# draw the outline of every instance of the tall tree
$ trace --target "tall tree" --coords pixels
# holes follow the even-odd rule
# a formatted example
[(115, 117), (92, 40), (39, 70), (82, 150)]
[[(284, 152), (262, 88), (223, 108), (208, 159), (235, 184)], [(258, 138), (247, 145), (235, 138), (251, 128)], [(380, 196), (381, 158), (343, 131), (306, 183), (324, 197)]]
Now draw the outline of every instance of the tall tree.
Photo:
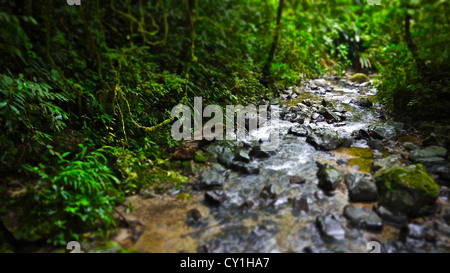
[(267, 87), (270, 82), (270, 71), (271, 65), (273, 61), (275, 53), (277, 47), (280, 34), (281, 24), (282, 15), (284, 4), (286, 0), (279, 0), (279, 4), (277, 14), (276, 22), (276, 26), (273, 39), (268, 57), (267, 61), (264, 67), (263, 67), (261, 83)]

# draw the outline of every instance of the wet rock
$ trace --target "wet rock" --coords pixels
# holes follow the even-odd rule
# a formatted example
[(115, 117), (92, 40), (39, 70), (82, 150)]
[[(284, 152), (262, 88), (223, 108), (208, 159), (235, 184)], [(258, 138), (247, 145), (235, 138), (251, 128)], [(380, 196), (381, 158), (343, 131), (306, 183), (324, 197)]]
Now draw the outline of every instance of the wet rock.
[(303, 124), (305, 120), (306, 116), (305, 114), (301, 113), (287, 113), (283, 118), (283, 119), (293, 123), (296, 123)]
[(447, 150), (443, 147), (437, 146), (431, 146), (423, 149), (411, 151), (409, 158), (413, 161), (416, 161), (422, 158), (440, 157), (444, 158), (447, 154)]
[(378, 124), (373, 124), (369, 126), (369, 132), (375, 137), (382, 140), (396, 140), (397, 136), (397, 134), (396, 130), (394, 126), (386, 123), (376, 123)]
[(302, 197), (300, 198), (294, 198), (293, 203), (293, 213), (296, 214), (300, 213), (301, 211), (308, 212), (309, 210), (308, 202), (306, 197)]
[(206, 224), (203, 220), (203, 218), (199, 210), (197, 209), (192, 209), (187, 212), (187, 218), (186, 223), (188, 226), (197, 227), (202, 226)]
[(378, 196), (377, 188), (374, 181), (372, 181), (370, 174), (358, 173), (350, 173), (345, 176), (345, 181), (349, 191), (349, 196), (351, 201), (356, 202), (369, 202), (376, 201)]
[(340, 119), (335, 113), (330, 111), (329, 109), (323, 107), (316, 113), (318, 113), (323, 116), (328, 120), (332, 122), (339, 122), (340, 120)]
[(370, 108), (374, 105), (373, 104), (368, 98), (361, 98), (359, 102), (358, 103), (359, 106), (362, 107), (366, 108)]
[(289, 179), (289, 183), (292, 184), (304, 184), (306, 181), (307, 180), (303, 177), (299, 176), (290, 176)]
[(326, 87), (328, 84), (328, 82), (324, 79), (315, 79), (314, 82), (318, 87)]
[(354, 137), (355, 137), (355, 139), (359, 140), (361, 139), (370, 140), (371, 138), (370, 134), (366, 131), (362, 129), (355, 131), (353, 131), (351, 135)]
[(431, 133), (429, 136), (424, 139), (422, 143), (424, 147), (433, 146), (445, 146), (445, 139), (442, 137), (434, 133)]
[(275, 152), (273, 151), (264, 151), (261, 146), (262, 145), (257, 145), (253, 147), (250, 152), (249, 155), (255, 158), (266, 158), (270, 157), (270, 156), (275, 154)]
[(384, 172), (378, 177), (376, 182), (379, 190), (380, 198), (379, 204), (384, 206), (394, 212), (401, 212), (413, 217), (416, 216), (426, 214), (430, 206), (434, 206), (435, 202), (439, 195), (439, 187), (431, 177), (427, 173), (425, 167), (421, 164), (404, 167), (394, 168)]
[(434, 242), (436, 239), (436, 234), (432, 228), (427, 225), (420, 224), (416, 223), (410, 223), (406, 225), (406, 226), (403, 230), (404, 234), (403, 235), (410, 238), (418, 240), (425, 240), (430, 242)]
[(447, 152), (445, 148), (438, 146), (431, 146), (418, 150), (414, 150), (410, 152), (409, 158), (412, 162), (424, 164), (429, 172), (435, 173), (439, 167), (445, 166), (447, 163), (445, 159)]
[(218, 163), (219, 163), (227, 167), (228, 168), (230, 168), (232, 163), (235, 159), (235, 154), (230, 148), (226, 147), (225, 147), (222, 152), (217, 158)]
[(215, 164), (210, 170), (202, 170), (200, 173), (197, 184), (199, 189), (208, 189), (206, 190), (213, 189), (222, 188), (225, 181), (225, 179), (226, 169), (219, 164)]
[(242, 174), (258, 174), (260, 170), (259, 171), (259, 166), (255, 163), (246, 163), (234, 161), (231, 165), (230, 168), (235, 171), (239, 172)]
[(239, 209), (243, 210), (247, 210), (251, 209), (254, 205), (254, 202), (250, 200), (247, 200), (243, 202), (239, 207)]
[(260, 206), (265, 207), (273, 206), (275, 203), (277, 199), (277, 194), (272, 184), (265, 186), (262, 190), (260, 194), (261, 199), (260, 200)]
[(376, 159), (375, 159), (373, 163), (372, 172), (373, 173), (377, 176), (383, 172), (388, 170), (402, 166), (402, 165), (398, 157), (392, 155), (384, 158)]
[(309, 107), (312, 106), (312, 103), (310, 99), (306, 99), (302, 101), (303, 104)]
[(444, 166), (440, 166), (436, 168), (436, 172), (442, 180), (450, 181), (450, 165), (446, 165)]
[(420, 149), (420, 146), (418, 144), (409, 142), (404, 142), (403, 145), (404, 146), (406, 150), (411, 151)]
[(376, 206), (375, 208), (376, 212), (380, 215), (382, 219), (392, 226), (397, 227), (399, 228), (403, 226), (407, 220), (407, 215), (402, 213), (397, 212), (393, 212), (383, 206)]
[(311, 144), (316, 148), (324, 150), (333, 150), (338, 148), (342, 145), (343, 141), (342, 137), (341, 137), (335, 132), (331, 130), (316, 130), (311, 134), (307, 137), (306, 141)]
[(295, 126), (290, 128), (288, 132), (290, 134), (292, 134), (296, 136), (299, 136), (303, 137), (308, 136), (312, 129), (310, 126), (308, 126), (301, 124), (302, 125)]
[(326, 191), (332, 191), (336, 189), (338, 185), (342, 180), (343, 176), (342, 172), (336, 169), (328, 164), (323, 165), (319, 163), (319, 169), (317, 173), (317, 175), (319, 179), (319, 187)]
[(344, 209), (344, 215), (350, 222), (355, 227), (364, 229), (377, 231), (381, 230), (383, 226), (382, 219), (373, 211), (365, 209), (364, 208), (351, 205), (347, 205)]
[(236, 160), (246, 163), (249, 163), (251, 159), (250, 160), (250, 155), (246, 152), (242, 150), (239, 150), (235, 157), (236, 157)]
[(211, 205), (220, 205), (226, 202), (227, 198), (226, 194), (223, 191), (219, 190), (216, 190), (212, 191), (206, 191), (205, 194), (205, 202)]
[(342, 226), (340, 222), (336, 220), (334, 216), (330, 215), (325, 215), (327, 216), (318, 216), (316, 219), (316, 224), (322, 236), (323, 236), (327, 239), (338, 240), (343, 240), (345, 237), (345, 230)]
[(390, 148), (394, 148), (396, 144), (396, 142), (392, 140), (390, 140), (386, 142), (386, 146)]
[(311, 90), (317, 90), (319, 88), (315, 83), (314, 81), (310, 81), (309, 86)]
[(376, 139), (372, 139), (374, 140), (368, 140), (367, 143), (370, 148), (373, 149), (380, 151), (383, 151), (384, 149), (384, 145), (383, 141)]
[(442, 218), (443, 216), (444, 221), (449, 225), (450, 225), (450, 208), (447, 208), (444, 212)]

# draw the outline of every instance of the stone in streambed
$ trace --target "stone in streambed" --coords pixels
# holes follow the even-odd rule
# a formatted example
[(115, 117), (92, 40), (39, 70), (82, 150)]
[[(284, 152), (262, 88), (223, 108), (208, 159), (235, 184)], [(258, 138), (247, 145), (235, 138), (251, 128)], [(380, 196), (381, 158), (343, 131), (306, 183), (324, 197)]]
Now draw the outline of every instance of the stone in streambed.
[(373, 211), (365, 209), (364, 208), (351, 205), (347, 205), (344, 209), (344, 215), (350, 222), (355, 227), (364, 229), (380, 231), (383, 226), (382, 219)]
[(374, 140), (368, 140), (367, 143), (370, 148), (375, 150), (382, 151), (384, 150), (384, 145), (383, 141), (376, 139), (372, 139)]
[(322, 236), (326, 238), (326, 239), (337, 240), (343, 240), (345, 237), (345, 230), (342, 226), (340, 222), (336, 220), (334, 216), (330, 215), (325, 215), (327, 216), (318, 216), (316, 219), (316, 224)]
[(319, 187), (326, 191), (332, 191), (336, 189), (338, 185), (342, 180), (343, 176), (342, 172), (336, 169), (328, 164), (323, 165), (319, 163), (319, 169), (317, 173), (318, 179), (319, 177)]
[(377, 187), (374, 181), (372, 181), (370, 174), (358, 173), (350, 173), (345, 176), (345, 181), (349, 191), (349, 196), (351, 201), (356, 202), (369, 202), (376, 201), (378, 197)]
[(323, 129), (321, 130), (316, 130), (307, 137), (306, 141), (311, 144), (316, 148), (324, 150), (334, 150), (338, 148), (342, 145), (344, 139), (335, 132), (331, 130)]
[(304, 137), (309, 135), (311, 131), (312, 130), (310, 126), (308, 126), (301, 124), (302, 125), (291, 127), (288, 132), (288, 133), (293, 135), (298, 136)]
[(222, 188), (223, 185), (225, 181), (225, 177), (226, 169), (219, 164), (215, 164), (210, 170), (202, 170), (199, 176), (198, 182), (197, 182), (199, 190), (200, 189), (213, 189)]
[(208, 204), (217, 206), (222, 204), (227, 200), (227, 196), (226, 195), (223, 191), (219, 190), (215, 190), (213, 191), (209, 191), (205, 192), (205, 200)]
[(382, 173), (376, 180), (380, 195), (380, 199), (379, 204), (384, 206), (394, 212), (401, 212), (413, 217), (428, 213), (427, 209), (434, 205), (439, 195), (439, 187), (431, 177), (427, 173), (425, 167), (421, 164), (404, 167), (400, 167), (391, 169)]

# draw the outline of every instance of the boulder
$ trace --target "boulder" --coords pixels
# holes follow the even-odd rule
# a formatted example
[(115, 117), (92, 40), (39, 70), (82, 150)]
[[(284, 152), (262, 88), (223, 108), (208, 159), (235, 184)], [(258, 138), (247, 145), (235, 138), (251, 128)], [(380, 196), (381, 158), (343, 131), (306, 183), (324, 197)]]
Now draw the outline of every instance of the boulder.
[(361, 73), (357, 73), (348, 78), (349, 81), (355, 83), (359, 83), (359, 84), (363, 83), (368, 82), (370, 81), (368, 77), (365, 74)]
[(309, 126), (308, 126), (301, 124), (302, 125), (295, 126), (290, 128), (288, 132), (290, 134), (294, 134), (292, 135), (304, 137), (309, 135), (309, 134), (312, 130), (313, 129)]
[(336, 220), (334, 216), (330, 215), (325, 215), (327, 216), (318, 216), (316, 219), (316, 224), (322, 236), (323, 236), (327, 239), (336, 240), (343, 240), (345, 237), (345, 230), (342, 226), (340, 222)]
[(199, 190), (200, 189), (207, 189), (205, 190), (213, 189), (222, 188), (223, 185), (225, 181), (226, 169), (222, 166), (220, 164), (216, 164), (209, 170), (205, 169), (201, 171), (197, 182)]
[(311, 144), (316, 148), (324, 150), (334, 150), (338, 148), (342, 145), (343, 141), (343, 138), (341, 137), (335, 132), (331, 130), (324, 129), (322, 130), (316, 130), (311, 134), (307, 137), (306, 141)]
[(373, 106), (373, 103), (367, 98), (361, 98), (359, 102), (358, 103), (358, 104), (360, 107), (369, 108)]
[(377, 187), (374, 181), (372, 181), (370, 174), (358, 173), (350, 173), (345, 176), (345, 181), (349, 191), (349, 196), (351, 201), (356, 202), (369, 202), (376, 201), (378, 197)]
[(384, 145), (383, 141), (382, 141), (378, 139), (374, 139), (372, 140), (368, 140), (367, 143), (370, 148), (375, 150), (382, 151), (384, 150)]
[(395, 126), (392, 125), (387, 123), (377, 123), (369, 126), (369, 133), (370, 133), (376, 138), (383, 140), (396, 140), (397, 138), (397, 132)]
[(413, 217), (424, 214), (427, 208), (434, 205), (439, 195), (439, 187), (426, 171), (425, 167), (421, 164), (404, 167), (394, 168), (384, 172), (379, 176), (377, 177), (376, 181), (380, 196), (379, 204), (386, 207), (393, 212), (401, 212)]
[(382, 219), (377, 215), (374, 211), (365, 209), (364, 208), (351, 205), (344, 206), (344, 216), (349, 220), (351, 224), (357, 228), (380, 231), (382, 229), (383, 225)]
[(342, 181), (343, 177), (343, 173), (328, 164), (321, 165), (319, 162), (319, 169), (317, 173), (318, 179), (319, 177), (319, 187), (326, 191), (331, 191), (335, 190), (340, 182)]

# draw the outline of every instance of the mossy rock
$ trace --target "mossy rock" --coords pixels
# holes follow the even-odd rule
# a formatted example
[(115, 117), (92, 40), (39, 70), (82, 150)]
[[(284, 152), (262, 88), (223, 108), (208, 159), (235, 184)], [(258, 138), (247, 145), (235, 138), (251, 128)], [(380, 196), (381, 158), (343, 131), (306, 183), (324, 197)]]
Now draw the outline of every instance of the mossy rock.
[(365, 74), (361, 73), (357, 73), (353, 75), (347, 79), (352, 82), (358, 83), (360, 84), (365, 82), (369, 82), (370, 80)]
[(426, 211), (425, 208), (434, 205), (435, 202), (439, 195), (439, 187), (433, 179), (427, 173), (424, 165), (421, 164), (411, 165), (412, 166), (394, 168), (384, 172), (377, 178), (377, 183), (380, 193), (380, 204), (395, 212), (400, 212), (413, 217), (421, 215)]
[(194, 159), (195, 162), (201, 163), (205, 163), (206, 161), (206, 159), (204, 155), (198, 152), (195, 152)]

